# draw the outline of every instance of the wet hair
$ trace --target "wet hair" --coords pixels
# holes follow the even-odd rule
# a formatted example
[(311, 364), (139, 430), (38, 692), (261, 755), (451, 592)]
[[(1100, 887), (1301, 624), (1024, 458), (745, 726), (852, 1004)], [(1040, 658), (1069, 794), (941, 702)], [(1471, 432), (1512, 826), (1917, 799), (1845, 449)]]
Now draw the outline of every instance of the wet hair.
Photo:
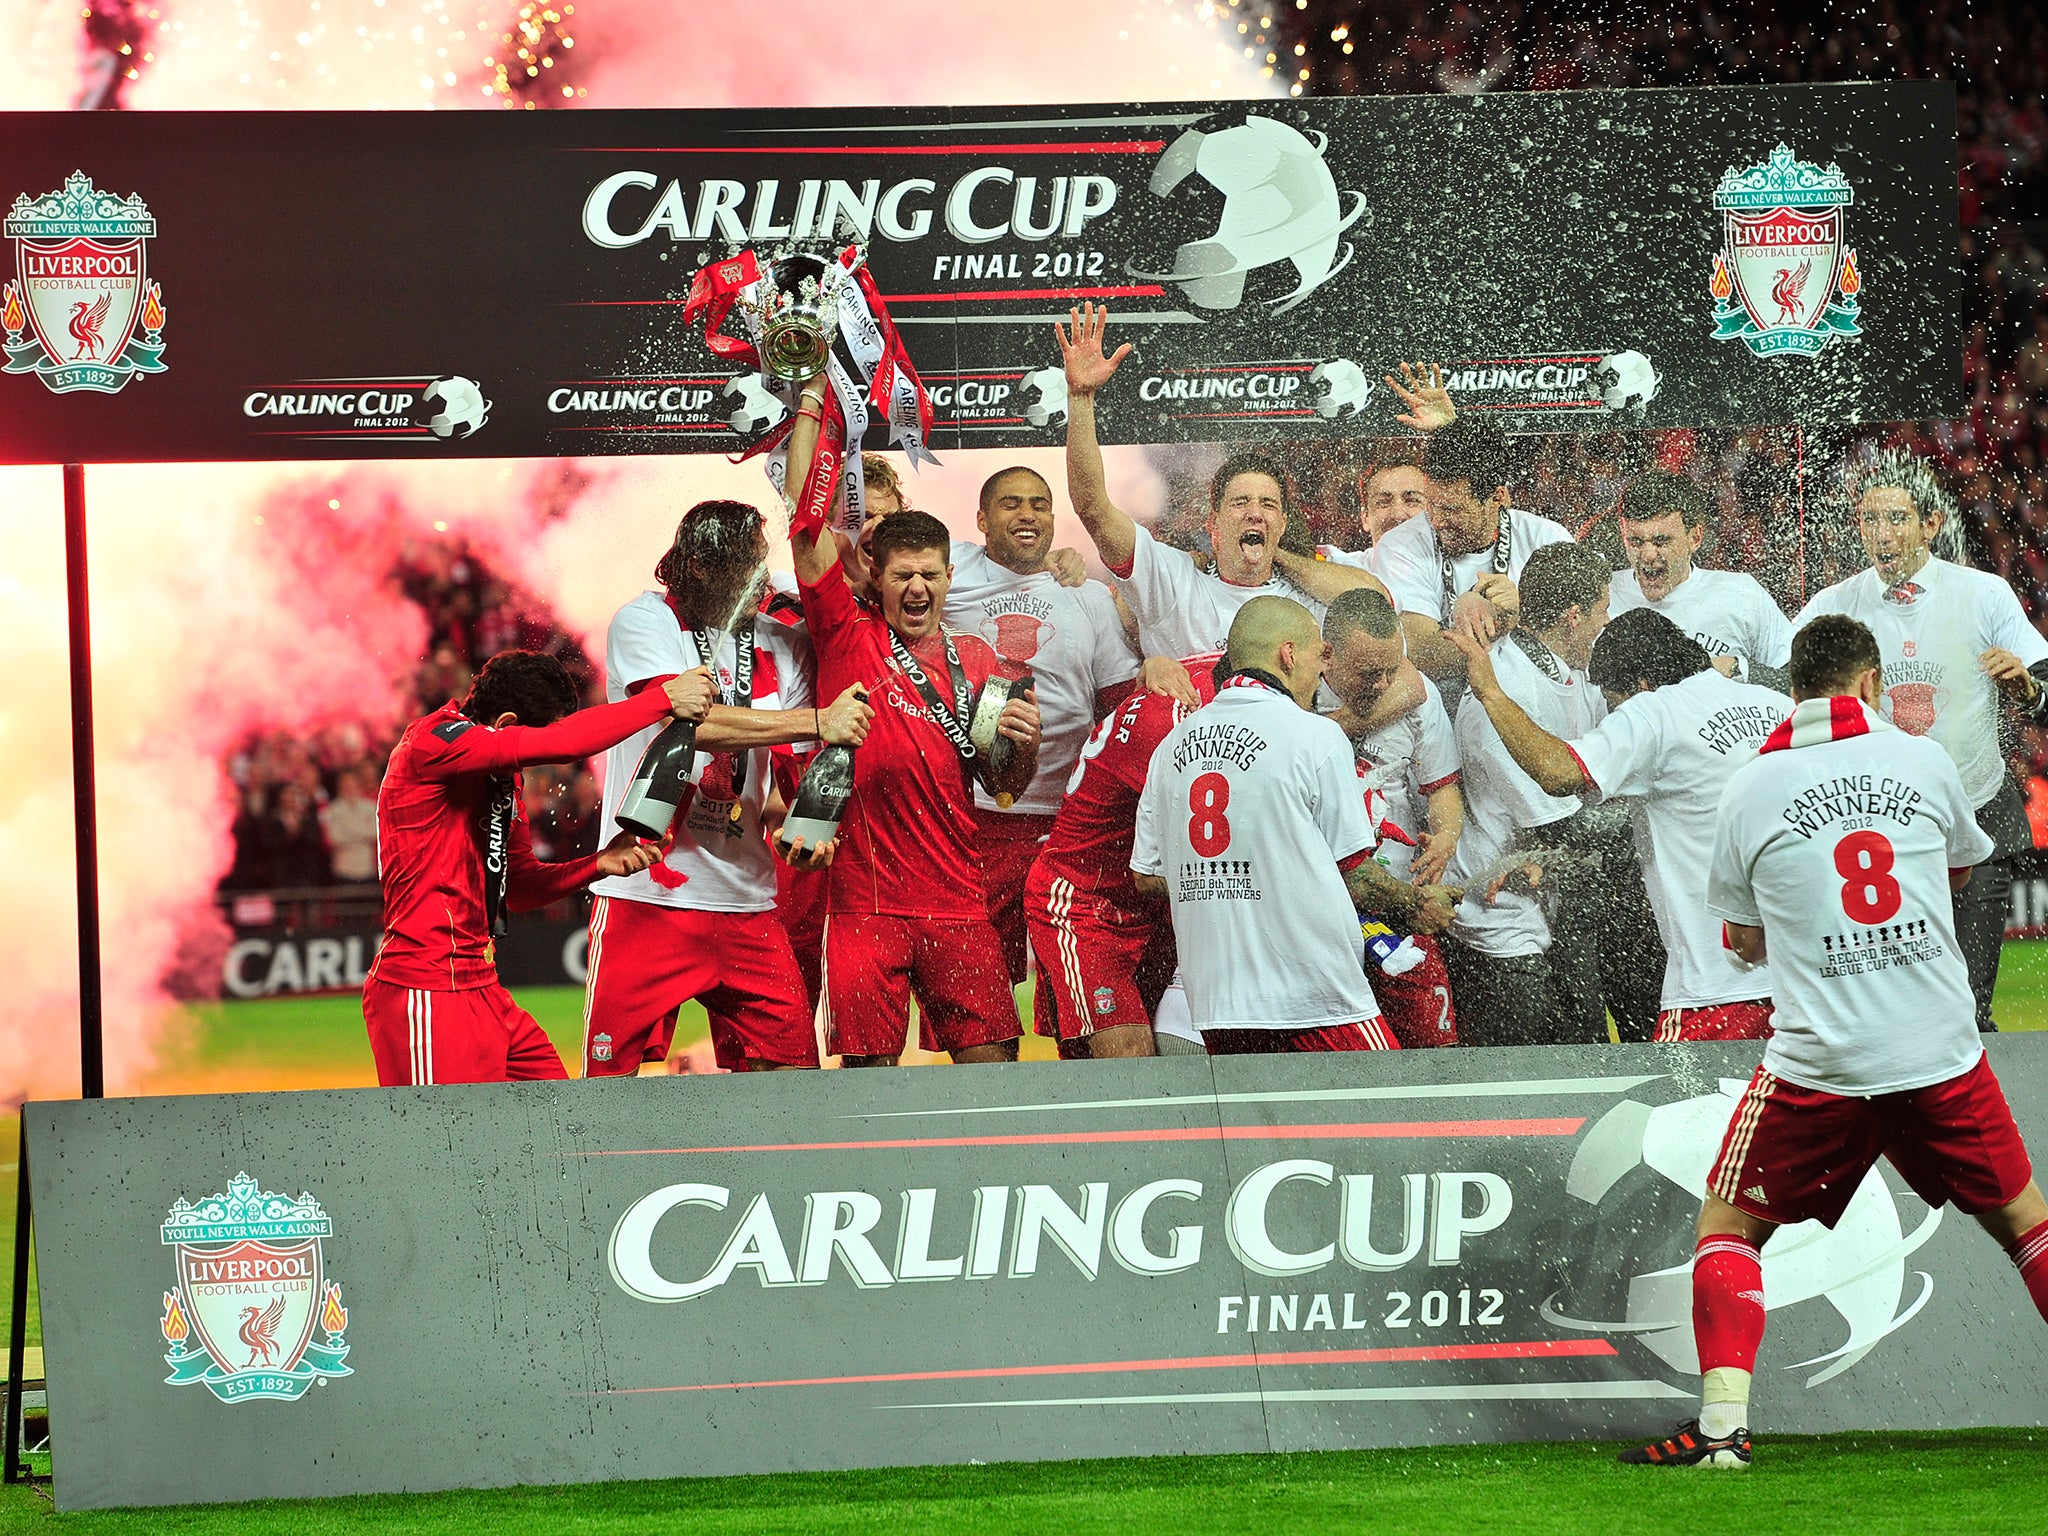
[(1277, 460), (1262, 452), (1248, 451), (1231, 454), (1216, 471), (1211, 481), (1210, 500), (1212, 514), (1220, 510), (1230, 482), (1242, 474), (1259, 474), (1272, 478), (1279, 487), (1283, 514), (1291, 522), (1295, 514), (1293, 487), (1285, 470)]
[(1428, 437), (1420, 465), (1427, 479), (1442, 484), (1468, 481), (1473, 495), (1483, 501), (1509, 482), (1509, 456), (1506, 435), (1497, 422), (1463, 414)]
[(1865, 464), (1850, 465), (1845, 474), (1846, 489), (1852, 509), (1859, 507), (1863, 497), (1870, 489), (1891, 488), (1905, 491), (1923, 522), (1930, 514), (1939, 514), (1949, 525), (1956, 521), (1956, 508), (1952, 499), (1941, 486), (1927, 460), (1904, 450), (1894, 448), (1881, 451)]
[(1631, 610), (1614, 618), (1595, 641), (1588, 668), (1589, 680), (1605, 691), (1628, 694), (1642, 681), (1654, 688), (1671, 685), (1710, 669), (1712, 662), (1705, 648), (1664, 615), (1646, 607)]
[(1538, 547), (1529, 557), (1520, 578), (1521, 622), (1528, 627), (1539, 630), (1555, 625), (1570, 607), (1590, 608), (1611, 585), (1613, 571), (1607, 559), (1586, 544), (1561, 542)]
[(1050, 483), (1040, 472), (1026, 465), (1014, 465), (999, 470), (984, 481), (978, 496), (978, 506), (983, 513), (987, 512), (992, 504), (996, 487), (1006, 477), (1017, 474), (1028, 475), (1051, 491)]
[(1825, 613), (1808, 622), (1793, 636), (1788, 673), (1795, 695), (1805, 698), (1831, 695), (1846, 689), (1862, 672), (1883, 667), (1876, 637), (1863, 623), (1846, 615)]
[(681, 519), (672, 545), (656, 565), (654, 575), (663, 587), (673, 593), (688, 579), (688, 566), (693, 560), (710, 569), (726, 568), (737, 573), (742, 566), (751, 570), (757, 563), (754, 538), (764, 526), (760, 510), (747, 503), (729, 500), (706, 500), (691, 507)]
[(1412, 450), (1400, 447), (1389, 446), (1384, 452), (1374, 455), (1359, 467), (1360, 483), (1368, 483), (1371, 479), (1384, 472), (1401, 469), (1421, 469), (1419, 457)]
[(869, 560), (871, 569), (878, 576), (896, 552), (936, 550), (949, 558), (952, 541), (951, 533), (939, 519), (927, 513), (911, 510), (889, 513), (877, 522), (869, 541)]
[(1689, 476), (1652, 468), (1639, 475), (1625, 487), (1615, 509), (1618, 519), (1630, 521), (1647, 521), (1677, 512), (1688, 530), (1705, 526), (1709, 509), (1705, 495)]
[(576, 711), (580, 702), (577, 688), (563, 664), (553, 656), (526, 650), (504, 650), (490, 658), (476, 676), (460, 710), (464, 716), (481, 724), (488, 724), (509, 710), (523, 727), (546, 727)]
[(1322, 629), (1324, 639), (1334, 645), (1355, 632), (1362, 632), (1375, 640), (1390, 640), (1402, 634), (1399, 616), (1385, 595), (1374, 588), (1353, 588), (1340, 593), (1327, 607)]
[(867, 487), (877, 487), (894, 491), (900, 495), (901, 483), (894, 466), (882, 455), (874, 453), (862, 453), (861, 458), (863, 484)]

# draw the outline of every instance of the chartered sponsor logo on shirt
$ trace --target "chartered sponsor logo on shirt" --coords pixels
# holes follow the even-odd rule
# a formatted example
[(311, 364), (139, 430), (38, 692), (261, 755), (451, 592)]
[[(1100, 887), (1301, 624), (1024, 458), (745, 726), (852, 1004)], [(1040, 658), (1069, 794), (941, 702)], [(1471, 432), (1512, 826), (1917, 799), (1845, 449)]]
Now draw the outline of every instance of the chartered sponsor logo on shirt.
[(1800, 159), (1782, 142), (1760, 164), (1724, 172), (1712, 200), (1723, 219), (1724, 245), (1714, 260), (1709, 290), (1715, 302), (1713, 338), (1740, 341), (1757, 357), (1815, 357), (1837, 338), (1861, 336), (1859, 295), (1862, 283), (1854, 249), (1845, 243), (1845, 214), (1853, 202), (1852, 185), (1836, 163), (1823, 168)]
[(174, 1288), (163, 1292), (160, 1331), (168, 1348), (166, 1385), (203, 1387), (223, 1403), (263, 1400), (296, 1401), (315, 1385), (355, 1374), (346, 1364), (348, 1316), (338, 1284), (325, 1275), (323, 1242), (334, 1234), (332, 1221), (309, 1193), (294, 1199), (264, 1189), (246, 1173), (238, 1173), (225, 1190), (196, 1201), (176, 1200), (160, 1230), (160, 1243), (174, 1250)]
[(477, 381), (462, 375), (421, 373), (409, 375), (318, 379), (259, 385), (245, 392), (240, 404), (243, 416), (258, 425), (259, 433), (307, 439), (413, 441), (431, 444), (464, 440), (478, 433), (488, 422), (493, 403)]
[(165, 372), (163, 332), (166, 317), (160, 285), (146, 277), (146, 242), (157, 234), (157, 222), (138, 195), (119, 196), (96, 188), (90, 176), (77, 170), (58, 189), (38, 196), (19, 194), (5, 220), (4, 233), (15, 245), (15, 278), (0, 288), (0, 330), (4, 330), (5, 373), (35, 373), (52, 392), (90, 391), (115, 394), (137, 375)]

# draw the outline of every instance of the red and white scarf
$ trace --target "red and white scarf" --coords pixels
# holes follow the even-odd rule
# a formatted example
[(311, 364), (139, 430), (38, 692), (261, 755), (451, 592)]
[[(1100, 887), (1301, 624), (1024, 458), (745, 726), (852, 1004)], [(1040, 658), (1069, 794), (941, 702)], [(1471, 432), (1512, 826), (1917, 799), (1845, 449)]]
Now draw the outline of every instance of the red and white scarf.
[(1807, 699), (1796, 704), (1792, 714), (1769, 734), (1758, 750), (1762, 753), (1809, 746), (1894, 728), (1859, 699), (1850, 695)]

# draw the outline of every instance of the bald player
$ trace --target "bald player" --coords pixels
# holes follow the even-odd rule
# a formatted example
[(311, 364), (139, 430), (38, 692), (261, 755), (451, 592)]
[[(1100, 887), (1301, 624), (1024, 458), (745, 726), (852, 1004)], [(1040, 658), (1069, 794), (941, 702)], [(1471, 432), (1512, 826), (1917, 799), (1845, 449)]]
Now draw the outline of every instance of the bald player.
[(1172, 729), (1154, 752), (1140, 799), (1131, 866), (1139, 895), (1167, 898), (1190, 1012), (1211, 1054), (1398, 1049), (1365, 975), (1363, 940), (1353, 909), (1377, 913), (1418, 932), (1440, 931), (1450, 922), (1454, 898), (1439, 886), (1416, 887), (1396, 879), (1370, 857), (1378, 840), (1358, 788), (1351, 746), (1335, 723), (1310, 713), (1326, 657), (1314, 615), (1290, 598), (1261, 597), (1245, 603), (1231, 624), (1227, 654), (1230, 672), (1213, 701)]

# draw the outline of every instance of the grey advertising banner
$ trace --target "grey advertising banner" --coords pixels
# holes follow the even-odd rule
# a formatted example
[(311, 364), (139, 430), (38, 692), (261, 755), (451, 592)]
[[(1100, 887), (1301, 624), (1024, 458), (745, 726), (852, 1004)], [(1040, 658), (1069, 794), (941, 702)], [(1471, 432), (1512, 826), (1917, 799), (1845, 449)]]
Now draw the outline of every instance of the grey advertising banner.
[[(1691, 1223), (1721, 1131), (1758, 1055), (1744, 1046), (1635, 1046), (1097, 1063), (1084, 1070), (1005, 1067), (45, 1103), (26, 1108), (60, 1508), (927, 1463), (1634, 1436), (1686, 1417), (1699, 1383), (1690, 1322)], [(1928, 1209), (1884, 1166), (1861, 1186), (1836, 1230), (1788, 1228), (1765, 1251), (1769, 1328), (1757, 1380), (1754, 1421), (1762, 1434), (2048, 1422), (2048, 1373), (2011, 1343), (2039, 1326), (2009, 1262), (1967, 1217)], [(2048, 1039), (1994, 1037), (1992, 1055), (2025, 1132), (2048, 1140)]]

